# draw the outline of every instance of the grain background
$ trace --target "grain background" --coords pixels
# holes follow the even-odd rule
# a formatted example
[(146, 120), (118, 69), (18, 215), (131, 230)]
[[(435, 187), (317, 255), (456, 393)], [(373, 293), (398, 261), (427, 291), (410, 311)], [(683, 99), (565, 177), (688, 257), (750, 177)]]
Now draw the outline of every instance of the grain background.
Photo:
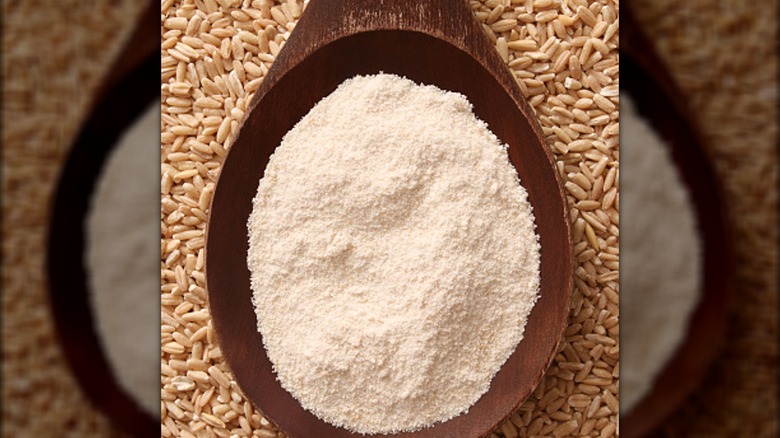
[[(92, 94), (129, 32), (133, 18), (143, 6), (138, 1), (3, 1), (3, 436), (120, 436), (80, 395), (57, 347), (46, 301), (43, 267), (48, 202), (77, 125), (85, 115)], [(666, 427), (666, 436), (774, 437), (776, 430), (776, 1), (758, 4), (731, 0), (640, 1), (639, 18), (658, 43), (661, 54), (698, 113), (733, 209), (740, 285), (731, 318), (728, 346), (706, 378), (707, 386)], [(178, 310), (199, 328), (189, 338), (198, 340), (181, 352), (163, 353), (162, 378), (172, 395), (161, 421), (162, 435), (173, 436), (241, 436), (247, 424), (254, 436), (276, 436), (266, 423), (231, 387), (208, 324), (208, 310), (201, 311), (202, 304), (186, 304)], [(567, 378), (582, 373), (574, 346), (583, 330), (594, 330), (600, 313), (579, 316), (579, 301), (585, 309), (617, 296), (603, 287), (577, 282), (582, 299), (575, 298), (571, 328), (567, 332), (562, 352), (549, 370), (541, 388), (508, 423), (496, 431), (496, 436), (588, 435), (585, 424), (595, 428), (588, 434), (616, 436), (611, 426), (613, 399), (578, 383), (570, 396)], [(553, 128), (561, 128), (569, 114), (543, 112), (554, 94), (534, 81), (536, 78), (522, 78), (536, 110), (548, 119), (543, 122), (555, 152), (564, 164), (578, 166), (582, 162), (555, 148)], [(202, 275), (194, 273), (199, 262), (181, 251), (165, 278), (197, 287)], [(244, 65), (244, 78), (238, 78), (246, 93), (257, 86), (278, 46), (275, 43), (263, 51), (259, 72)], [(162, 2), (161, 35), (166, 17), (175, 17), (178, 10), (199, 9), (207, 5), (229, 6), (232, 1)], [(181, 174), (170, 186), (189, 194), (190, 200), (163, 202), (164, 217), (186, 206), (192, 212), (192, 197), (203, 192), (185, 186)], [(187, 138), (187, 128), (177, 128), (181, 135), (171, 132), (181, 119), (163, 121), (169, 133), (161, 157), (168, 166), (175, 162), (168, 157), (178, 135)], [(510, 57), (536, 51), (532, 43), (496, 43), (500, 51)], [(585, 419), (595, 395), (601, 431)], [(496, 20), (496, 8), (475, 3), (483, 21)], [(211, 394), (197, 421), (187, 412), (207, 394)], [(595, 247), (606, 241), (609, 233), (582, 232), (586, 240), (595, 235)], [(580, 257), (580, 265), (609, 253), (604, 249)], [(178, 334), (168, 333), (166, 342), (188, 343)], [(613, 385), (613, 369), (596, 368)], [(203, 188), (213, 181), (214, 169), (206, 169)], [(551, 15), (522, 16), (537, 24)], [(167, 313), (181, 306), (168, 296)], [(161, 263), (165, 266), (174, 249), (161, 254)], [(240, 115), (237, 99), (230, 110), (231, 117)], [(557, 2), (536, 1), (541, 10)], [(609, 167), (617, 167), (617, 157), (608, 157)], [(607, 353), (610, 341), (598, 337)], [(615, 57), (613, 47), (601, 59)], [(240, 11), (228, 19), (245, 19)], [(585, 202), (580, 205), (592, 209), (597, 203)], [(615, 342), (615, 330), (605, 336)], [(203, 363), (186, 359), (207, 357)], [(543, 82), (563, 83), (558, 77)], [(605, 142), (603, 127), (597, 136)], [(526, 7), (525, 1), (509, 6)]]

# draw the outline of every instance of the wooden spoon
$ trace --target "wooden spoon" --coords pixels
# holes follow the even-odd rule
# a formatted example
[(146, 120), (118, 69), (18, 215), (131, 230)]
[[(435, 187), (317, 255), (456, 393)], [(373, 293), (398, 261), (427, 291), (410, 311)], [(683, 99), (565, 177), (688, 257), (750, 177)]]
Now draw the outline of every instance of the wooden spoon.
[(698, 303), (689, 322), (687, 334), (657, 377), (652, 388), (629, 412), (621, 412), (621, 433), (624, 438), (636, 438), (658, 434), (664, 421), (670, 417), (700, 385), (709, 366), (722, 344), (727, 320), (728, 301), (733, 287), (733, 258), (731, 244), (731, 236), (723, 190), (715, 175), (700, 132), (682, 95), (628, 7), (624, 7), (620, 37), (621, 89), (631, 95), (636, 104), (638, 112), (649, 121), (671, 149), (672, 157), (692, 198), (703, 246), (703, 285)]
[(96, 93), (93, 105), (72, 146), (59, 178), (51, 210), (46, 264), (50, 302), (55, 327), (66, 360), (80, 387), (95, 407), (106, 415), (116, 427), (138, 438), (153, 436), (159, 432), (158, 417), (149, 416), (120, 386), (100, 345), (90, 304), (87, 269), (84, 265), (85, 247), (84, 243), (86, 218), (97, 178), (112, 148), (117, 145), (121, 134), (159, 95), (159, 33), (158, 29), (159, 11), (157, 3), (151, 2), (140, 16), (134, 31)]
[(474, 111), (503, 142), (509, 143), (509, 156), (529, 194), (541, 243), (541, 296), (530, 316), (523, 341), (492, 382), (490, 389), (466, 414), (418, 432), (393, 435), (400, 437), (483, 437), (505, 420), (535, 388), (553, 357), (567, 320), (572, 284), (572, 251), (568, 210), (555, 164), (533, 112), (522, 96), (514, 78), (484, 34), (465, 0), (404, 1), (312, 0), (250, 104), (246, 116), (224, 162), (212, 202), (207, 232), (206, 267), (210, 309), (220, 347), (241, 389), (260, 411), (289, 437), (347, 437), (356, 435), (324, 422), (302, 408), (298, 402), (279, 385), (263, 347), (250, 297), (251, 293), (247, 264), (247, 222), (258, 183), (270, 156), (285, 133), (321, 99), (332, 92), (344, 80), (359, 74), (392, 73), (466, 95), (474, 106)]

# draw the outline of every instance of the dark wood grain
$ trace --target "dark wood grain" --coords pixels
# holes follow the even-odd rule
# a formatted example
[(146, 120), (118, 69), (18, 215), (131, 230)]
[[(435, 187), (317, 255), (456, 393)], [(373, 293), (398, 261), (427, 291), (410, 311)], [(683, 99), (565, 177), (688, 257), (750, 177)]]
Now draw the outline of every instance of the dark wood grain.
[[(621, 437), (636, 438), (659, 435), (663, 423), (699, 387), (710, 364), (722, 345), (727, 321), (727, 310), (733, 287), (733, 256), (731, 244), (731, 233), (722, 189), (715, 175), (700, 133), (680, 92), (649, 41), (627, 8), (622, 16), (620, 57), (622, 90), (632, 96), (638, 111), (665, 140), (692, 198), (703, 245), (703, 285), (699, 301), (693, 313), (683, 340), (659, 374), (647, 395), (628, 412), (621, 412)], [(630, 173), (622, 177), (631, 178)]]
[[(78, 132), (61, 172), (51, 208), (46, 263), (50, 307), (57, 335), (65, 358), (80, 387), (93, 405), (107, 416), (117, 428), (137, 438), (154, 436), (159, 432), (158, 417), (153, 417), (146, 413), (134, 399), (121, 388), (101, 347), (96, 329), (89, 298), (88, 274), (85, 264), (85, 225), (90, 202), (98, 176), (110, 152), (118, 143), (120, 136), (159, 94), (156, 83), (159, 77), (158, 34), (157, 25), (159, 17), (155, 1), (141, 15), (139, 24), (100, 86), (85, 122)], [(56, 435), (62, 431), (51, 431)]]
[(277, 382), (256, 327), (246, 260), (248, 246), (246, 224), (258, 183), (270, 156), (286, 132), (321, 99), (333, 91), (344, 80), (358, 74), (395, 73), (416, 81), (463, 93), (472, 102), (476, 113), (501, 140), (509, 144), (509, 156), (529, 194), (541, 243), (541, 297), (530, 315), (524, 339), (493, 381), (490, 390), (466, 414), (419, 432), (394, 435), (400, 437), (483, 437), (510, 415), (537, 385), (553, 357), (566, 324), (572, 285), (572, 252), (568, 212), (553, 158), (544, 142), (540, 126), (509, 71), (483, 33), (464, 0), (403, 1), (312, 0), (250, 105), (249, 111), (224, 162), (211, 206), (206, 245), (206, 270), (210, 310), (221, 349), (242, 391), (266, 417), (291, 437), (348, 437), (354, 435), (322, 421), (303, 409)]

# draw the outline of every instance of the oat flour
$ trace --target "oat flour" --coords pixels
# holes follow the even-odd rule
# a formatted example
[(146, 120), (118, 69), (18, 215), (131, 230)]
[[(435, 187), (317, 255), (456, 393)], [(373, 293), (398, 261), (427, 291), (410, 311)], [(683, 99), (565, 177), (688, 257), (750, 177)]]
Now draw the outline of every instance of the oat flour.
[(621, 374), (620, 379), (621, 411), (628, 412), (642, 399), (679, 344), (686, 332), (690, 315), (698, 301), (701, 263), (700, 246), (693, 206), (664, 142), (648, 123), (638, 114), (630, 97), (624, 93), (620, 95), (621, 162), (622, 174), (628, 176), (621, 181), (621, 240), (620, 244), (621, 292), (620, 318), (621, 322)]
[(159, 344), (160, 297), (159, 241), (154, 237), (160, 234), (159, 214), (158, 210), (159, 182), (160, 101), (157, 101), (124, 133), (103, 167), (91, 203), (86, 225), (86, 262), (91, 305), (96, 327), (103, 350), (119, 384), (149, 415), (158, 416), (160, 407)]
[(280, 382), (306, 409), (328, 422), (362, 433), (387, 433), (416, 430), (464, 413), (487, 391), (493, 377), (521, 341), (526, 320), (538, 296), (540, 254), (531, 208), (504, 146), (472, 112), (470, 103), (463, 95), (416, 84), (399, 76), (380, 74), (347, 80), (333, 93), (316, 105), (285, 137), (271, 158), (260, 182), (249, 221), (249, 266), (259, 329)]

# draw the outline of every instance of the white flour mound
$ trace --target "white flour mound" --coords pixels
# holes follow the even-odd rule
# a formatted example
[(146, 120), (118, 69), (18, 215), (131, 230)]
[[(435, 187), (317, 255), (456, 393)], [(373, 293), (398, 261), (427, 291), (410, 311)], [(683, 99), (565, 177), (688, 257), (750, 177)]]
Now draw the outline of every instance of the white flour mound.
[(540, 256), (531, 207), (504, 145), (476, 118), (466, 97), (386, 73), (349, 79), (318, 104), (285, 137), (271, 158), (260, 182), (249, 221), (249, 266), (259, 329), (281, 385), (306, 408), (325, 421), (361, 433), (392, 433), (420, 429), (466, 412), (488, 389), (493, 377), (521, 341), (527, 318), (538, 297)]
[(120, 386), (150, 415), (159, 416), (160, 402), (159, 362), (160, 358), (159, 240), (155, 238), (160, 233), (159, 210), (159, 164), (160, 102), (157, 101), (125, 132), (109, 157), (100, 176), (87, 218), (86, 241), (86, 264), (88, 268), (91, 304), (101, 344)]
[(621, 253), (620, 257), (621, 279), (620, 313), (621, 325), (621, 410), (628, 413), (652, 386), (657, 375), (671, 357), (686, 332), (690, 316), (699, 298), (701, 267), (700, 245), (694, 211), (687, 191), (663, 140), (637, 112), (629, 96), (620, 94), (621, 169), (626, 178), (621, 179)]

